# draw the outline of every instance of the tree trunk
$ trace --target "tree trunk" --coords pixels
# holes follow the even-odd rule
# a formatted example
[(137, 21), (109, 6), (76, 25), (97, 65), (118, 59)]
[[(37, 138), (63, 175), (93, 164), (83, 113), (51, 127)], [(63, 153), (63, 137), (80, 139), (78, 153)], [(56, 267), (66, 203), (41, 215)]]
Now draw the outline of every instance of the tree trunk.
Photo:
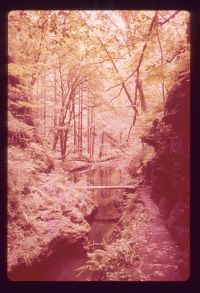
[[(161, 56), (161, 66), (163, 71), (163, 60), (164, 60), (162, 46), (161, 47), (161, 42), (158, 29), (157, 27), (157, 36), (160, 50)], [(162, 89), (163, 103), (165, 103), (165, 89), (164, 91), (165, 87), (163, 75), (163, 72), (162, 73), (162, 80), (161, 85)]]
[[(103, 47), (111, 62), (115, 70), (118, 74), (120, 74), (118, 69), (113, 59), (105, 46), (101, 40), (101, 43)], [(127, 97), (130, 102), (131, 105), (133, 109), (135, 109), (135, 105), (127, 88), (124, 82), (122, 82), (122, 86), (125, 92)]]
[(88, 156), (90, 156), (90, 101), (89, 92), (87, 92), (88, 97), (87, 104), (88, 102), (87, 115), (87, 148)]
[(80, 156), (80, 123), (81, 117), (80, 119), (81, 112), (81, 108), (80, 104), (81, 106), (80, 97), (80, 92), (79, 90), (78, 97), (78, 111), (79, 115), (78, 116), (78, 138), (77, 136), (78, 142), (78, 153)]
[(104, 149), (103, 151), (104, 141), (104, 137), (105, 133), (103, 132), (102, 134), (101, 143), (99, 155), (99, 159), (100, 158), (104, 155), (103, 154)]
[(92, 140), (92, 149), (91, 153), (92, 155), (92, 159), (94, 156), (94, 152), (95, 138), (95, 126), (93, 127)]
[(58, 132), (56, 128), (57, 124), (57, 110), (56, 112), (57, 106), (57, 100), (56, 95), (57, 95), (56, 78), (56, 72), (54, 69), (54, 106), (53, 123), (53, 148), (52, 148), (54, 152), (56, 149), (56, 148), (58, 140)]
[(45, 81), (46, 83), (45, 76), (45, 72), (43, 75), (43, 133), (45, 137), (46, 135), (46, 94)]
[(74, 143), (74, 153), (77, 153), (77, 137), (76, 122), (76, 116), (75, 101), (75, 97), (73, 101), (73, 107), (72, 105), (73, 109), (73, 127)]
[(143, 112), (146, 112), (147, 108), (144, 94), (142, 86), (142, 81), (140, 80), (138, 80), (138, 88), (140, 99), (141, 105), (141, 109), (142, 107)]
[[(90, 157), (93, 158), (94, 150), (94, 140), (95, 132), (94, 117), (94, 107), (91, 107), (91, 144), (90, 142), (91, 146), (90, 153)], [(93, 102), (93, 97), (91, 97), (91, 106), (93, 106), (94, 100)]]
[(81, 89), (80, 91), (80, 146), (79, 153), (81, 157), (82, 155), (83, 141), (83, 137), (82, 133), (83, 131), (82, 126), (83, 128), (83, 122), (82, 124), (83, 120), (83, 94)]

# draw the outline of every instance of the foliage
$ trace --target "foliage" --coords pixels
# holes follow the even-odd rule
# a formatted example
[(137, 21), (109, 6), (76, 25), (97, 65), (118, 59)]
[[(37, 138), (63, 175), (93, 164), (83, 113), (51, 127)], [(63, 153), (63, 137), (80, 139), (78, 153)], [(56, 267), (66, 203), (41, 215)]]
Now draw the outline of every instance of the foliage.
[(77, 277), (85, 271), (88, 271), (89, 275), (91, 275), (91, 279), (94, 281), (115, 280), (123, 281), (121, 280), (127, 280), (127, 275), (132, 271), (134, 266), (138, 259), (137, 254), (134, 248), (134, 244), (132, 240), (127, 241), (127, 239), (119, 239), (112, 244), (106, 246), (106, 250), (98, 249), (91, 253), (87, 253), (89, 259), (86, 263), (86, 265), (77, 269), (78, 273)]
[[(61, 168), (54, 170), (53, 158), (59, 155), (63, 162), (69, 158), (88, 160), (102, 160), (113, 156), (117, 157), (126, 154), (127, 158), (138, 153), (135, 157), (135, 165), (145, 164), (154, 153), (142, 148), (140, 139), (150, 127), (153, 119), (162, 117), (167, 95), (177, 80), (190, 71), (190, 46), (188, 42), (189, 26), (189, 14), (185, 11), (86, 11), (37, 10), (39, 11), (11, 11), (8, 16), (8, 145), (8, 266), (9, 270), (20, 263), (31, 264), (41, 255), (46, 252), (50, 244), (56, 239), (62, 238), (72, 242), (77, 240), (90, 230), (89, 224), (83, 219), (96, 207), (89, 193), (79, 190), (78, 184), (70, 183)], [(125, 280), (140, 279), (136, 268), (139, 262), (137, 248), (139, 229), (147, 226), (149, 220), (143, 209), (137, 214), (135, 222), (130, 215), (136, 200), (131, 194), (124, 207), (126, 212), (122, 218), (122, 232), (120, 237), (105, 245), (103, 249), (88, 253), (87, 265), (79, 269), (80, 273), (88, 270), (94, 280)], [(160, 135), (161, 140), (171, 132), (170, 126), (162, 128)], [(124, 228), (123, 219), (128, 217), (130, 223)], [(122, 166), (127, 164), (123, 161)]]
[[(77, 187), (70, 186), (65, 174), (60, 171), (59, 173), (52, 173), (48, 175), (35, 175), (35, 168), (34, 164), (26, 160), (24, 153), (20, 153), (19, 149), (13, 147), (9, 151), (9, 173), (8, 188), (9, 192), (8, 197), (8, 269), (9, 271), (19, 264), (31, 265), (49, 250), (51, 243), (57, 239), (65, 239), (70, 243), (82, 237), (85, 233), (89, 232), (90, 228), (84, 217), (91, 213), (92, 209), (96, 206), (86, 192), (80, 192)], [(17, 150), (18, 157), (14, 156)], [(65, 190), (68, 186), (68, 191)]]
[[(135, 129), (145, 124), (148, 119), (157, 114), (156, 107), (162, 109), (167, 92), (182, 73), (189, 70), (190, 60), (190, 44), (188, 44), (188, 13), (184, 11), (112, 11), (53, 11), (11, 11), (9, 15), (8, 42), (9, 48), (9, 54), (13, 61), (8, 68), (9, 74), (18, 78), (21, 82), (17, 86), (9, 85), (10, 94), (26, 92), (29, 104), (22, 105), (34, 109), (34, 118), (43, 135), (52, 143), (54, 149), (60, 150), (61, 157), (65, 158), (71, 150), (71, 144), (75, 144), (73, 152), (78, 152), (86, 156), (91, 147), (92, 140), (100, 140), (103, 127), (107, 133), (111, 131), (118, 139), (119, 126), (123, 139), (129, 140), (127, 125), (134, 125)], [(89, 126), (93, 130), (87, 130), (86, 120), (89, 119), (89, 105), (88, 94), (92, 97), (91, 104), (95, 105), (93, 109), (94, 114)], [(138, 98), (137, 88), (138, 78), (142, 81), (144, 97)], [(83, 96), (82, 113), (79, 112), (79, 95), (81, 91)], [(90, 147), (86, 147), (88, 133), (96, 138), (91, 139)], [(138, 113), (133, 114), (133, 106), (134, 102)], [(80, 114), (83, 118), (83, 125), (79, 125)], [(93, 155), (98, 156), (98, 149), (94, 148)], [(81, 139), (82, 145), (76, 147), (77, 141)], [(144, 102), (148, 110), (143, 114)], [(56, 146), (59, 138), (60, 147)], [(131, 133), (132, 127), (130, 131), (133, 140), (134, 135)], [(70, 114), (73, 110), (75, 115)], [(82, 131), (78, 132), (81, 126)]]
[(88, 259), (85, 265), (77, 269), (77, 277), (82, 274), (87, 273), (89, 280), (102, 281), (109, 281), (140, 280), (142, 276), (138, 268), (140, 265), (140, 257), (138, 253), (138, 249), (140, 246), (140, 242), (143, 241), (144, 236), (148, 229), (150, 218), (147, 210), (142, 202), (138, 193), (130, 194), (122, 202), (123, 213), (119, 223), (115, 230), (113, 231), (112, 240), (107, 242), (105, 240), (102, 244), (102, 249), (96, 249), (93, 251), (87, 253)]

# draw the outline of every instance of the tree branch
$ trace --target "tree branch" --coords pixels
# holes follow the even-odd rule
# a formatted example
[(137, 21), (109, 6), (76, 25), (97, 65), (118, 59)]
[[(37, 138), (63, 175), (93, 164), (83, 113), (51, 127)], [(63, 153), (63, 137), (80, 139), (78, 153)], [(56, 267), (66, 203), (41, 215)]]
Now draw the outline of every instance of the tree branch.
[(133, 119), (132, 125), (131, 126), (129, 130), (126, 142), (128, 142), (130, 135), (132, 129), (136, 121), (137, 112), (137, 108), (135, 111), (135, 113)]
[[(164, 60), (163, 56), (163, 52), (161, 44), (160, 35), (159, 37), (158, 27), (157, 30), (157, 36), (160, 50), (161, 56), (161, 61), (162, 71), (163, 69), (163, 60)], [(165, 97), (164, 86), (164, 82), (162, 79), (162, 88), (163, 102), (165, 102)]]
[(158, 24), (162, 25), (161, 26), (168, 22), (169, 22), (169, 20), (175, 17), (180, 11), (177, 11), (175, 12), (170, 16), (162, 22), (158, 22)]
[(107, 91), (114, 88), (119, 86), (123, 84), (122, 83), (121, 81), (120, 83), (110, 87), (105, 90), (102, 91)]
[[(138, 79), (139, 77), (139, 71), (144, 55), (144, 53), (147, 47), (147, 42), (146, 42), (143, 47), (138, 64), (136, 68), (124, 81), (126, 81), (131, 78), (134, 74), (135, 73), (137, 72), (136, 82), (135, 91), (135, 97), (134, 102), (136, 102), (137, 96)], [(155, 14), (151, 22), (148, 34), (146, 35), (149, 36), (152, 31), (154, 26), (155, 26), (158, 13), (159, 12), (155, 12)]]
[[(135, 95), (134, 102), (136, 105), (137, 99), (137, 94), (138, 84), (140, 71), (140, 67), (144, 56), (144, 53), (147, 47), (147, 42), (146, 42), (143, 47), (141, 55), (139, 60), (138, 65), (135, 71), (137, 72), (136, 80), (135, 89)], [(146, 35), (148, 36), (150, 35), (156, 22), (158, 12), (156, 11), (154, 16), (151, 22), (148, 34)]]
[(118, 95), (114, 97), (107, 103), (110, 103), (120, 95), (122, 91), (123, 87), (124, 86), (122, 86), (118, 94), (116, 94)]

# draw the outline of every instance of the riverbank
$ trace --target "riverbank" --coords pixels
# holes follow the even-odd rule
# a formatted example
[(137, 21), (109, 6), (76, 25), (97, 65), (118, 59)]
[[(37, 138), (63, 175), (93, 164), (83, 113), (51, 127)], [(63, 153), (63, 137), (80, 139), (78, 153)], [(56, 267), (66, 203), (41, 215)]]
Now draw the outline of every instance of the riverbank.
[[(32, 182), (27, 193), (23, 195), (19, 205), (9, 213), (8, 238), (8, 257), (7, 261), (8, 271), (8, 277), (15, 280), (15, 272), (17, 268), (23, 267), (28, 269), (45, 258), (49, 257), (60, 243), (70, 244), (75, 243), (90, 231), (90, 226), (85, 219), (96, 207), (89, 191), (79, 191), (75, 183), (69, 181), (66, 176), (65, 172), (55, 170), (49, 174), (39, 174)], [(24, 280), (23, 273), (18, 279)], [(70, 184), (70, 189), (66, 189)]]
[(79, 269), (80, 274), (82, 273), (89, 275), (88, 281), (94, 280), (99, 281), (180, 281), (186, 279), (182, 272), (182, 261), (180, 249), (172, 237), (166, 226), (166, 224), (160, 213), (158, 208), (151, 198), (151, 190), (150, 186), (143, 184), (139, 184), (136, 193), (128, 193), (119, 194), (115, 201), (118, 211), (121, 215), (120, 219), (113, 230), (109, 241), (103, 244), (100, 249), (96, 249), (87, 254), (89, 259), (83, 267)]
[[(114, 203), (114, 199), (117, 195), (117, 190), (101, 190), (93, 192), (84, 191), (79, 189), (81, 182), (92, 184), (104, 184), (109, 185), (118, 184), (122, 184), (123, 170), (119, 169), (119, 161), (112, 162), (115, 167), (109, 167), (105, 163), (100, 166), (94, 166), (89, 170), (76, 174), (76, 180), (70, 181), (66, 179), (66, 173), (57, 166), (51, 174), (40, 175), (35, 182), (30, 191), (32, 195), (31, 200), (24, 198), (24, 208), (29, 211), (27, 220), (29, 224), (29, 230), (18, 224), (18, 228), (9, 231), (9, 236), (26, 234), (27, 242), (22, 243), (22, 238), (13, 240), (20, 245), (15, 250), (11, 250), (11, 244), (9, 247), (9, 278), (13, 280), (85, 280), (88, 278), (83, 276), (75, 277), (78, 273), (76, 270), (88, 260), (84, 246), (90, 242), (101, 243), (110, 239), (113, 231), (116, 227), (116, 223), (109, 223), (109, 219), (115, 217), (119, 218), (119, 214)], [(41, 274), (36, 271), (43, 266)], [(88, 216), (95, 210), (93, 217)], [(100, 218), (100, 221), (95, 222), (95, 218)], [(128, 175), (125, 182), (128, 183)], [(87, 242), (86, 239), (83, 235), (87, 235)], [(66, 187), (70, 185), (67, 192)], [(59, 169), (59, 178), (57, 175)], [(51, 180), (51, 186), (48, 184)]]
[[(45, 228), (57, 220), (57, 225), (53, 226), (55, 234), (51, 234), (51, 242), (47, 230), (45, 238), (47, 242), (42, 247), (42, 253), (38, 254), (34, 261), (28, 265), (20, 264), (11, 274), (11, 279), (23, 280), (64, 281), (158, 281), (184, 280), (181, 274), (181, 259), (178, 248), (168, 231), (156, 204), (151, 200), (152, 192), (143, 174), (137, 171), (141, 168), (137, 157), (131, 163), (123, 157), (109, 162), (99, 162), (83, 170), (67, 172), (68, 179), (66, 179), (66, 172), (61, 170), (59, 166), (50, 174), (40, 179), (40, 187), (35, 186), (33, 190), (37, 190), (42, 188), (43, 192), (48, 193), (53, 202), (54, 207), (57, 206), (57, 217), (53, 216), (55, 211), (50, 201), (49, 206), (41, 210), (41, 217), (34, 217), (40, 220), (44, 221), (43, 226)], [(136, 190), (128, 192), (121, 190), (96, 190), (89, 193), (78, 187), (82, 185), (134, 185)], [(59, 169), (60, 186), (55, 178)], [(132, 176), (128, 173), (133, 166), (135, 172)], [(71, 187), (66, 191), (66, 181)], [(36, 233), (44, 234), (42, 228)], [(50, 188), (48, 184), (50, 179), (52, 183)]]

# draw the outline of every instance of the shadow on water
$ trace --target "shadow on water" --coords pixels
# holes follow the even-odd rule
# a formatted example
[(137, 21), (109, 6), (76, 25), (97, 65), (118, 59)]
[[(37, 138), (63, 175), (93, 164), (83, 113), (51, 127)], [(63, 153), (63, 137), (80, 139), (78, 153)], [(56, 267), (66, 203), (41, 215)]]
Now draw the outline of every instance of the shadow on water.
[[(49, 281), (84, 281), (88, 279), (88, 275), (81, 275), (77, 278), (77, 274), (76, 269), (84, 265), (87, 259), (86, 252), (83, 247), (83, 242), (81, 239), (78, 243), (70, 245), (63, 243), (58, 244), (53, 254), (39, 263), (29, 268), (22, 266), (17, 268), (9, 277), (12, 280)], [(92, 194), (98, 206), (97, 210), (87, 219), (91, 226), (91, 230), (88, 234), (88, 243), (101, 243), (104, 241), (109, 242), (110, 238), (115, 227), (116, 226), (117, 212), (113, 203), (113, 199), (116, 194), (116, 190), (95, 190)], [(74, 172), (70, 175), (73, 182), (77, 182), (80, 180), (85, 180), (88, 185), (118, 185), (122, 182), (121, 174), (121, 170), (109, 167), (100, 167), (93, 169), (91, 168), (88, 170), (80, 172)]]
[[(75, 269), (80, 266), (85, 262), (87, 258), (85, 250), (83, 248), (81, 241), (80, 241), (75, 244), (67, 244), (66, 241), (61, 241), (56, 247), (54, 251), (51, 256), (43, 258), (40, 262), (30, 267), (22, 265), (17, 267), (8, 277), (10, 280), (17, 281), (68, 281), (75, 280), (76, 276)], [(81, 282), (81, 278), (77, 280)]]

